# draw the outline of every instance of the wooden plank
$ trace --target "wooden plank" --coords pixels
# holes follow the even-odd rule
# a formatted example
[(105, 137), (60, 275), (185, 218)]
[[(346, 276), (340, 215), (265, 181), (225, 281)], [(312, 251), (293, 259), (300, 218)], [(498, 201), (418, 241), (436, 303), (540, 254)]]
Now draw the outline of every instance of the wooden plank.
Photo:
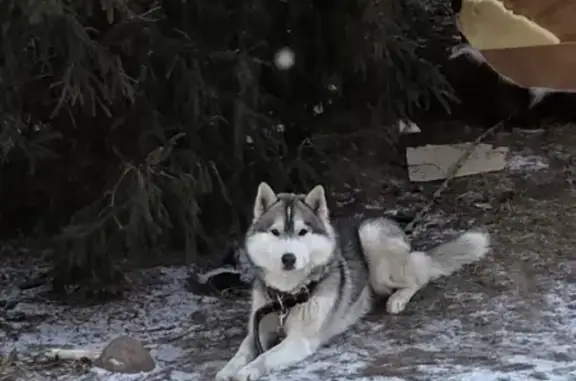
[(551, 32), (563, 41), (576, 41), (576, 22), (573, 21), (576, 17), (576, 0), (502, 0), (505, 6), (516, 13), (524, 16), (538, 24)]
[(459, 15), (460, 30), (477, 49), (499, 49), (515, 47), (549, 45), (561, 43), (561, 39), (550, 31), (538, 24), (537, 20), (531, 20), (524, 15), (508, 8), (500, 0), (465, 0), (462, 5), (462, 9)]
[(520, 85), (527, 87), (544, 87), (562, 90), (576, 90), (576, 42), (567, 42), (562, 44), (501, 49), (489, 49), (481, 51), (484, 56), (491, 66), (500, 73), (510, 78)]
[[(409, 176), (410, 180), (414, 182), (424, 182), (445, 179), (448, 175), (453, 166), (469, 148), (472, 143), (460, 143), (462, 144), (444, 145), (429, 145), (418, 147), (407, 147), (406, 154)], [(502, 170), (506, 164), (506, 158), (509, 150), (508, 147), (498, 147), (494, 148), (491, 144), (478, 144), (468, 158), (459, 169), (455, 177), (459, 177)]]

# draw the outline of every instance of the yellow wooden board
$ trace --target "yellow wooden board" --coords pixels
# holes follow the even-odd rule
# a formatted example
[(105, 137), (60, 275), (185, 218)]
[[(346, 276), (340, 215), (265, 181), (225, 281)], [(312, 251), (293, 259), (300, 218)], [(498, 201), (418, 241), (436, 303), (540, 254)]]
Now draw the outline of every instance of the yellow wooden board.
[(512, 9), (515, 13), (523, 15), (532, 20), (555, 35), (563, 42), (576, 41), (576, 0), (503, 0), (504, 5), (509, 9)]
[(510, 78), (520, 85), (527, 87), (544, 87), (561, 90), (576, 90), (576, 42), (567, 42), (555, 45), (483, 50), (482, 53), (491, 66), (500, 73)]
[(463, 0), (462, 11), (459, 16), (460, 29), (474, 47), (480, 50), (491, 66), (520, 85), (528, 87), (535, 86), (563, 90), (576, 90), (576, 0)]

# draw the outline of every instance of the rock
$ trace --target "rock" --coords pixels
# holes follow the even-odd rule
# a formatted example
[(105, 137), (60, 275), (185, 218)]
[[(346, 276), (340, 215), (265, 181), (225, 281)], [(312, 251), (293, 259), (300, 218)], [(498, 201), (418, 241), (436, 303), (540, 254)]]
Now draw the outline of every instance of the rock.
[(127, 373), (131, 374), (143, 372), (151, 372), (155, 367), (155, 362), (147, 349), (137, 340), (127, 336), (121, 336), (112, 340), (102, 351), (99, 357), (94, 361), (94, 365), (101, 368), (112, 372)]

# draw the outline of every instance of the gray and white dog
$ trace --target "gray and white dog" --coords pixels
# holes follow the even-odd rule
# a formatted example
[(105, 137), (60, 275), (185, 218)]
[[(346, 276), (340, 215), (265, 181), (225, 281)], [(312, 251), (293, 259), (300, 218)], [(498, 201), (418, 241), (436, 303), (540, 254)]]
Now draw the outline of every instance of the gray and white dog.
[[(347, 330), (371, 309), (374, 296), (390, 295), (387, 304), (388, 312), (394, 314), (402, 312), (414, 294), (432, 280), (452, 273), (464, 265), (480, 260), (489, 251), (489, 235), (481, 232), (466, 232), (454, 240), (440, 245), (428, 253), (412, 251), (408, 238), (395, 222), (384, 218), (364, 219), (346, 230), (338, 229), (331, 223), (324, 188), (319, 184), (306, 195), (282, 193), (276, 194), (268, 184), (260, 183), (255, 201), (252, 224), (246, 235), (243, 249), (256, 274), (252, 294), (252, 307), (248, 332), (234, 357), (215, 375), (218, 381), (231, 380), (244, 381), (257, 379), (271, 372), (291, 366), (307, 358), (333, 337)], [(282, 312), (273, 312), (263, 318), (256, 333), (253, 325), (256, 311), (277, 299), (303, 293), (303, 289), (309, 294), (306, 300)], [(277, 338), (280, 326), (286, 336), (277, 346), (271, 346)], [(265, 353), (259, 354), (254, 335), (258, 335)]]

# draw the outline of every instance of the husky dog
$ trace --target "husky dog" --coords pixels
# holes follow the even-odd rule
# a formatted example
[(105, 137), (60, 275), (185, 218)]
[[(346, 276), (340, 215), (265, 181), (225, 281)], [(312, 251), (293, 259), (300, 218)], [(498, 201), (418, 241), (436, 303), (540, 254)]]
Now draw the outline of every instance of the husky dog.
[[(314, 353), (331, 338), (345, 331), (371, 309), (374, 296), (390, 295), (387, 304), (387, 312), (394, 314), (402, 312), (414, 294), (432, 280), (452, 273), (464, 265), (480, 260), (489, 251), (489, 235), (481, 232), (466, 232), (454, 240), (440, 245), (428, 253), (412, 251), (407, 237), (395, 222), (384, 218), (365, 219), (346, 229), (339, 229), (331, 223), (323, 186), (319, 185), (306, 194), (275, 193), (268, 184), (260, 183), (255, 201), (252, 224), (247, 232), (243, 249), (256, 274), (252, 291), (252, 305), (248, 333), (234, 356), (215, 376), (218, 381), (231, 380), (242, 381), (255, 380), (271, 372), (294, 365)], [(264, 306), (292, 295), (301, 295), (304, 289), (308, 297), (289, 309), (268, 314), (254, 327), (255, 313)], [(279, 327), (286, 335), (278, 345), (272, 346), (279, 338)], [(255, 343), (258, 338), (264, 353), (260, 354)]]

